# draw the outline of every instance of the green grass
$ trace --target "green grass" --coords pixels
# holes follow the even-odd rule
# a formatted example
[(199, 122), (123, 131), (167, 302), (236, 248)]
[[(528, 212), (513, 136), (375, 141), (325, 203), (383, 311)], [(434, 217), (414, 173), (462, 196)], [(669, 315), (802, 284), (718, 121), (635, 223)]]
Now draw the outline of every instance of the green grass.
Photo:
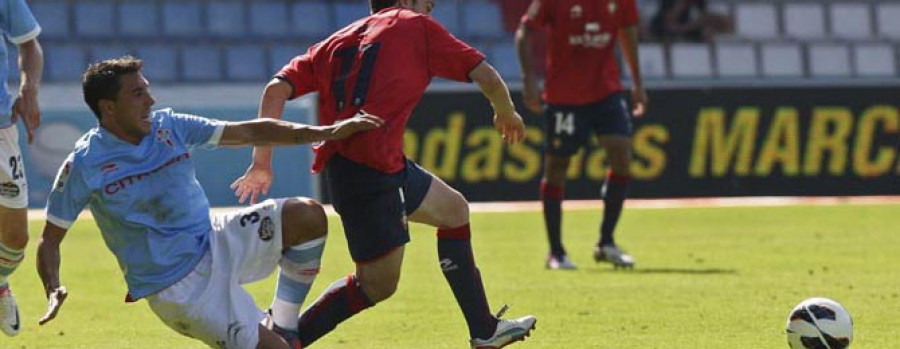
[[(539, 320), (533, 336), (512, 348), (787, 348), (783, 329), (788, 312), (801, 300), (815, 295), (834, 298), (848, 307), (856, 326), (853, 348), (896, 348), (900, 334), (900, 224), (896, 218), (899, 205), (858, 206), (840, 205), (741, 208), (631, 209), (624, 214), (618, 239), (639, 261), (634, 271), (614, 271), (609, 265), (595, 265), (589, 256), (600, 214), (592, 211), (565, 212), (564, 240), (579, 270), (572, 272), (543, 270), (543, 260), (547, 250), (540, 213), (473, 213), (474, 245), (492, 307), (511, 303), (510, 317), (533, 313)], [(145, 302), (124, 304), (125, 286), (115, 261), (91, 221), (81, 221), (70, 231), (63, 245), (62, 278), (71, 295), (55, 321), (40, 328), (36, 322), (45, 307), (44, 295), (34, 268), (34, 252), (41, 223), (34, 221), (26, 262), (11, 279), (25, 322), (23, 332), (16, 338), (0, 338), (1, 348), (203, 348), (202, 343), (179, 336), (157, 320)], [(393, 298), (347, 321), (312, 347), (323, 348), (466, 348), (468, 338), (465, 324), (437, 265), (433, 229), (414, 225), (399, 291)], [(314, 299), (327, 284), (353, 270), (336, 216), (331, 218), (332, 230), (321, 273), (308, 300)], [(273, 293), (274, 277), (248, 287), (265, 309)]]

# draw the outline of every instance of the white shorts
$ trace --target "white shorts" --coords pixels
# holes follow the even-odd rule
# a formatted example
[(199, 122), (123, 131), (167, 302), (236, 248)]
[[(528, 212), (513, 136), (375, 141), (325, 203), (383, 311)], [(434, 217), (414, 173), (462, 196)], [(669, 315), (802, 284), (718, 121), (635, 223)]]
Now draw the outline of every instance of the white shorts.
[(240, 285), (265, 279), (273, 272), (281, 257), (282, 244), (281, 213), (285, 199), (270, 199), (234, 212), (212, 216), (211, 250), (201, 260), (191, 273), (173, 285), (147, 298), (152, 311), (167, 325), (183, 335), (197, 339), (214, 348), (255, 348), (259, 340), (258, 325), (265, 315), (257, 306), (253, 298)]
[(19, 141), (19, 135), (17, 125), (12, 126), (0, 129), (0, 205), (10, 208), (25, 208), (28, 204), (28, 197), (27, 184)]

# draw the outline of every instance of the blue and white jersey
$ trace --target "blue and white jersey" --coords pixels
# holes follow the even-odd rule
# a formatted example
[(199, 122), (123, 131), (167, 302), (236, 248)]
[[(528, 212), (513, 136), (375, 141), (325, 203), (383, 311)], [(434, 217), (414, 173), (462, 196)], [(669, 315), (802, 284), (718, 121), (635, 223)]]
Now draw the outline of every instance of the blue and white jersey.
[(11, 96), (6, 83), (9, 75), (8, 53), (6, 39), (17, 45), (33, 39), (37, 37), (41, 29), (24, 0), (0, 0), (0, 36), (4, 37), (0, 41), (0, 128), (6, 127), (10, 125), (11, 111), (13, 100)]
[(226, 123), (222, 121), (175, 113), (169, 108), (151, 113), (152, 131), (136, 145), (123, 141), (101, 127), (92, 128), (77, 142), (74, 150), (61, 167), (47, 203), (47, 218), (50, 223), (68, 229), (85, 206), (89, 207), (107, 246), (114, 254), (123, 273), (132, 299), (142, 298), (168, 287), (188, 274), (208, 249), (211, 229), (210, 204), (196, 176), (191, 151), (201, 145), (217, 146)]

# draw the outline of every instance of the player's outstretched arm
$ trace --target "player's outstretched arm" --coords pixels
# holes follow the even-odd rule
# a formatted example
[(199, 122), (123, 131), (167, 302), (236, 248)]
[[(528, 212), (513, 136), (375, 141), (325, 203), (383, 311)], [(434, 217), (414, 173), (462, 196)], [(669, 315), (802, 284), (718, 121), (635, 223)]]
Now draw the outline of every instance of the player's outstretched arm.
[(59, 269), (61, 260), (60, 255), (60, 244), (65, 236), (67, 229), (59, 227), (47, 221), (44, 229), (41, 240), (38, 244), (37, 253), (37, 270), (43, 284), (48, 301), (47, 309), (45, 313), (39, 320), (39, 325), (43, 325), (48, 322), (54, 319), (68, 294), (66, 288), (60, 284), (59, 277)]
[(29, 144), (33, 142), (33, 130), (37, 128), (40, 124), (40, 111), (38, 101), (38, 92), (43, 70), (43, 51), (37, 39), (36, 38), (18, 45), (19, 53), (19, 63), (21, 67), (21, 71), (19, 95), (14, 102), (12, 112), (12, 122), (15, 123), (17, 118), (21, 118), (25, 126), (27, 136), (27, 140)]
[(634, 25), (623, 28), (620, 32), (619, 37), (619, 42), (626, 61), (632, 76), (632, 102), (634, 106), (633, 113), (634, 117), (642, 117), (644, 114), (649, 101), (645, 90), (643, 86), (638, 53), (638, 39), (637, 26)]
[(524, 135), (524, 124), (522, 119), (516, 111), (512, 102), (508, 88), (503, 80), (492, 66), (483, 60), (469, 73), (469, 77), (478, 85), (484, 95), (490, 102), (494, 110), (494, 124), (495, 128), (502, 136), (507, 143), (516, 143), (522, 139)]
[(239, 122), (228, 123), (225, 127), (219, 146), (243, 146), (247, 145), (262, 146), (293, 145), (343, 139), (359, 132), (371, 130), (382, 126), (384, 122), (382, 119), (370, 114), (360, 113), (353, 118), (345, 119), (328, 126), (314, 126), (275, 119), (265, 118)]

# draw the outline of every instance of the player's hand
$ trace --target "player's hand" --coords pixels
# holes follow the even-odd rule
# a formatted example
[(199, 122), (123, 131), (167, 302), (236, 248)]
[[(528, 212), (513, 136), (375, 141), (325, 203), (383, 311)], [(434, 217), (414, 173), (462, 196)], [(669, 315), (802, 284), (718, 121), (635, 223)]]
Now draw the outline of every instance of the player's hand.
[(632, 89), (632, 102), (634, 107), (632, 112), (635, 117), (643, 117), (646, 111), (647, 106), (649, 102), (647, 94), (644, 88), (640, 86)]
[(524, 136), (525, 128), (524, 123), (520, 115), (517, 112), (513, 111), (508, 113), (497, 113), (494, 117), (494, 127), (499, 132), (506, 143), (511, 144), (516, 143), (522, 140)]
[(252, 163), (244, 175), (235, 180), (229, 187), (235, 191), (235, 195), (239, 197), (239, 203), (244, 204), (248, 197), (250, 198), (250, 204), (257, 204), (260, 193), (267, 195), (273, 180), (273, 173), (270, 167), (258, 166)]
[(342, 139), (350, 136), (358, 132), (371, 130), (380, 127), (384, 125), (384, 120), (376, 116), (360, 111), (356, 116), (346, 119), (340, 121), (331, 126), (331, 140), (337, 140)]
[(49, 291), (47, 295), (48, 301), (47, 305), (47, 309), (45, 313), (39, 320), (39, 325), (43, 325), (49, 322), (55, 318), (68, 295), (67, 290), (65, 286), (59, 286)]
[(541, 97), (542, 92), (536, 81), (533, 79), (527, 79), (524, 81), (523, 92), (523, 101), (527, 109), (532, 112), (536, 114), (542, 113), (543, 109)]
[(22, 94), (15, 100), (13, 105), (11, 122), (14, 123), (20, 118), (21, 118), (25, 126), (28, 144), (33, 143), (33, 130), (39, 127), (41, 119), (40, 118), (40, 111), (37, 100), (37, 97), (32, 94)]

